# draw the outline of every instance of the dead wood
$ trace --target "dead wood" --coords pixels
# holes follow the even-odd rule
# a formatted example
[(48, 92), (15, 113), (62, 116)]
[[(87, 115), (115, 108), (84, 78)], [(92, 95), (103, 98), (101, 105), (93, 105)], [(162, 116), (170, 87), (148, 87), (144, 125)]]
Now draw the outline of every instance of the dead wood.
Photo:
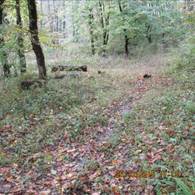
[(87, 66), (86, 65), (80, 66), (69, 66), (63, 65), (65, 66), (62, 65), (58, 65), (60, 66), (56, 66), (52, 67), (51, 72), (64, 71), (80, 71), (87, 72)]

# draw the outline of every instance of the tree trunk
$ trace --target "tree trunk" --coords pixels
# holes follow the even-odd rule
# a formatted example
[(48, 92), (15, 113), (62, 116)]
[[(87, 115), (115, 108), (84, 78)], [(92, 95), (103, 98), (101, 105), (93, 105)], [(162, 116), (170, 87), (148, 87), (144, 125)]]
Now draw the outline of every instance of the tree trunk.
[[(10, 71), (10, 66), (8, 65), (7, 54), (3, 47), (5, 46), (4, 39), (2, 35), (0, 35), (0, 48), (2, 48), (1, 55), (3, 69), (4, 75), (5, 76), (7, 77), (10, 76), (11, 72)], [(3, 4), (5, 0), (1, 0), (0, 3), (0, 27), (2, 26), (4, 22), (3, 23), (4, 18), (3, 9)]]
[(129, 54), (129, 46), (128, 48), (129, 44), (129, 39), (126, 33), (126, 30), (124, 28), (125, 40), (125, 53), (127, 57)]
[(105, 49), (108, 43), (109, 37), (109, 31), (108, 29), (110, 16), (109, 13), (106, 15), (105, 14), (105, 6), (103, 1), (99, 0), (99, 5), (100, 17), (100, 21), (102, 29), (103, 45), (103, 55), (105, 55), (105, 51), (106, 53)]
[(45, 60), (43, 52), (41, 46), (38, 34), (37, 16), (37, 13), (36, 4), (35, 0), (27, 0), (28, 4), (29, 16), (29, 27), (31, 35), (31, 41), (32, 47), (36, 56), (37, 64), (38, 65), (39, 77), (41, 79), (46, 79), (47, 75), (46, 67), (45, 64)]
[(194, 10), (194, 5), (192, 4), (194, 4), (193, 1), (194, 0), (185, 0), (185, 8), (186, 12), (190, 12)]
[(18, 35), (17, 36), (18, 48), (17, 52), (19, 57), (20, 64), (20, 68), (21, 74), (25, 72), (26, 72), (26, 61), (24, 51), (24, 43), (22, 31), (22, 21), (20, 9), (20, 0), (16, 0), (16, 22), (19, 29)]
[[(43, 13), (43, 4), (42, 0), (40, 0), (40, 11), (42, 15)], [(43, 19), (41, 19), (40, 22), (40, 27), (42, 30), (44, 26), (43, 25)]]
[[(123, 30), (124, 34), (125, 46), (124, 50), (125, 48), (125, 53), (127, 57), (129, 54), (129, 38), (127, 34), (127, 30), (125, 27)], [(122, 7), (121, 2), (122, 1), (118, 0), (119, 11), (123, 14), (123, 10)], [(124, 18), (123, 19), (124, 21)]]
[(94, 32), (93, 23), (94, 17), (92, 11), (92, 9), (90, 9), (89, 12), (89, 23), (88, 21), (89, 25), (90, 37), (91, 45), (91, 49), (92, 55), (95, 55), (95, 47)]
[(146, 37), (148, 41), (149, 44), (153, 43), (152, 42), (152, 37), (151, 32), (152, 28), (151, 25), (147, 25)]

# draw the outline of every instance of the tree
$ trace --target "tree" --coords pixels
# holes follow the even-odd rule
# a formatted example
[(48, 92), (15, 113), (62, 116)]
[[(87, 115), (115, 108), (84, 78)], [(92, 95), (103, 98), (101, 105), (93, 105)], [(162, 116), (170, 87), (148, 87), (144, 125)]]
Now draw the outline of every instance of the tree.
[(80, 37), (79, 32), (80, 34), (79, 23), (80, 18), (79, 15), (79, 6), (81, 6), (80, 3), (80, 1), (74, 0), (71, 3), (71, 11), (72, 27), (72, 37), (73, 42), (77, 43), (79, 40), (79, 35)]
[[(11, 72), (10, 71), (10, 67), (8, 63), (7, 56), (7, 54), (5, 50), (5, 44), (3, 36), (3, 32), (2, 34), (1, 32), (0, 39), (1, 57), (0, 55), (3, 67), (4, 76), (8, 77), (9, 76)], [(6, 0), (0, 0), (0, 30), (3, 31), (4, 21), (5, 14), (4, 11), (3, 5), (5, 1)]]
[(31, 36), (31, 42), (34, 53), (35, 53), (38, 67), (39, 74), (39, 78), (42, 79), (46, 79), (47, 75), (46, 67), (45, 64), (45, 60), (42, 48), (40, 42), (38, 34), (37, 16), (37, 11), (36, 4), (35, 0), (27, 0), (29, 13), (29, 28)]
[(193, 0), (185, 0), (185, 8), (184, 8), (186, 12), (190, 12), (194, 10), (194, 7), (193, 2), (194, 4)]
[(99, 0), (99, 8), (100, 18), (100, 22), (102, 30), (102, 36), (103, 42), (102, 40), (103, 46), (103, 54), (105, 54), (105, 47), (107, 46), (109, 39), (109, 28), (108, 30), (110, 19), (110, 11), (109, 13), (110, 9), (109, 11), (110, 7), (110, 1), (108, 2), (109, 4), (108, 12), (106, 14), (105, 2), (101, 0)]
[[(126, 57), (127, 56), (129, 55), (129, 38), (127, 32), (128, 34), (128, 31), (126, 27), (123, 28), (124, 35), (125, 47), (124, 45)], [(121, 2), (121, 0), (118, 0), (118, 4), (120, 13), (122, 14), (123, 22), (125, 22), (125, 20), (123, 8)]]
[(149, 44), (153, 43), (152, 42), (152, 25), (150, 24), (146, 24), (146, 37), (148, 41)]
[(24, 51), (24, 43), (22, 29), (22, 21), (20, 9), (20, 0), (16, 0), (16, 21), (18, 29), (17, 40), (18, 45), (17, 52), (19, 57), (20, 65), (20, 69), (21, 73), (27, 72), (26, 71), (26, 61)]
[(88, 12), (89, 10), (88, 17), (89, 31), (90, 35), (91, 49), (92, 55), (96, 54), (95, 53), (95, 44), (94, 29), (94, 19), (93, 10), (94, 9), (90, 8), (89, 8)]

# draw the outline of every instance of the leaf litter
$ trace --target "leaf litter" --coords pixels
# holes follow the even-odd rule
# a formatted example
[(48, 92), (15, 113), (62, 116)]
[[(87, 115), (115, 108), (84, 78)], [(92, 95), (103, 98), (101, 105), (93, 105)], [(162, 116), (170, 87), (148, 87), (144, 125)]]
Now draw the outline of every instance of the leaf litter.
[[(174, 137), (176, 133), (171, 129), (167, 129), (163, 124), (157, 128), (152, 129), (152, 136), (141, 126), (131, 130), (130, 137), (126, 131), (125, 118), (130, 113), (132, 109), (143, 96), (149, 91), (156, 87), (165, 87), (173, 85), (173, 81), (169, 78), (165, 77), (156, 76), (151, 79), (147, 80), (140, 78), (130, 82), (134, 87), (130, 88), (126, 95), (115, 101), (103, 111), (109, 119), (107, 125), (103, 126), (99, 124), (92, 128), (87, 128), (82, 131), (86, 133), (83, 142), (74, 141), (70, 140), (68, 133), (64, 134), (63, 139), (56, 143), (54, 147), (49, 147), (27, 159), (26, 164), (30, 161), (35, 164), (42, 158), (46, 158), (48, 166), (44, 173), (39, 174), (39, 172), (34, 165), (28, 170), (22, 170), (16, 163), (9, 166), (0, 168), (1, 179), (0, 180), (0, 193), (17, 194), (40, 194), (44, 195), (53, 194), (90, 194), (94, 195), (105, 194), (129, 194), (136, 192), (139, 194), (155, 194), (155, 186), (150, 184), (147, 180), (134, 176), (129, 177), (128, 173), (135, 173), (145, 169), (146, 172), (156, 164), (158, 168), (159, 161), (180, 161), (182, 157), (174, 153), (177, 149), (177, 145), (173, 143), (167, 143), (161, 136), (160, 131), (165, 131), (168, 136)], [(11, 131), (12, 126), (6, 125), (0, 131)], [(116, 173), (121, 170), (124, 174), (123, 177), (116, 177)]]

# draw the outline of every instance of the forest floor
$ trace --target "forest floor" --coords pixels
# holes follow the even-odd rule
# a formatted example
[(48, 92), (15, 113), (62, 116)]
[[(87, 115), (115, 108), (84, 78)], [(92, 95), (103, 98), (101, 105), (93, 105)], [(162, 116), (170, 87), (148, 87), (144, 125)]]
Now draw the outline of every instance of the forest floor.
[[(15, 89), (17, 95), (9, 94), (8, 89), (13, 82), (2, 89), (12, 97), (3, 101), (4, 108), (1, 120), (1, 143), (0, 157), (1, 166), (0, 193), (5, 194), (91, 194), (95, 195), (104, 194), (167, 194), (171, 193), (184, 194), (191, 194), (194, 189), (193, 182), (193, 159), (192, 155), (194, 151), (193, 136), (195, 127), (194, 84), (193, 76), (178, 78), (174, 75), (161, 72), (166, 66), (167, 60), (158, 56), (154, 56), (135, 63), (130, 68), (126, 65), (113, 68), (104, 67), (101, 74), (97, 74), (98, 68), (92, 68), (87, 75), (78, 75), (79, 78), (69, 78), (49, 83), (49, 88), (43, 92), (36, 89), (31, 94), (23, 92), (21, 94)], [(143, 78), (145, 73), (152, 74), (150, 78)], [(13, 111), (7, 111), (9, 103)], [(23, 104), (23, 110), (17, 110)]]

